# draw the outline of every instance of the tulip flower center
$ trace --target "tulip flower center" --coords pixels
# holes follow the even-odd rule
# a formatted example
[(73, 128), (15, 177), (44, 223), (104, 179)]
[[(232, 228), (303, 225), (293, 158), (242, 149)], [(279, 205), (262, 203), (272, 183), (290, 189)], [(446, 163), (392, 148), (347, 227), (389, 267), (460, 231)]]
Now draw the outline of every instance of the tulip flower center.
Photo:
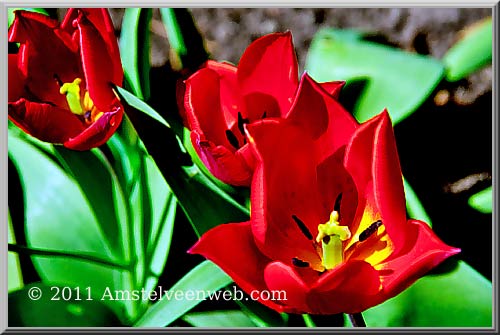
[(344, 255), (343, 241), (348, 240), (351, 236), (351, 232), (347, 226), (341, 226), (339, 220), (339, 211), (333, 210), (330, 215), (329, 221), (323, 224), (318, 224), (318, 234), (316, 237), (316, 243), (322, 243), (322, 264), (326, 270), (332, 269), (343, 262), (343, 253)]
[(79, 116), (83, 118), (88, 125), (98, 120), (103, 114), (103, 112), (98, 111), (91, 98), (88, 91), (85, 91), (82, 102), (81, 95), (80, 85), (82, 81), (80, 78), (76, 78), (73, 82), (69, 83), (63, 83), (56, 74), (54, 77), (60, 86), (59, 93), (66, 96), (67, 103), (69, 108), (72, 113)]

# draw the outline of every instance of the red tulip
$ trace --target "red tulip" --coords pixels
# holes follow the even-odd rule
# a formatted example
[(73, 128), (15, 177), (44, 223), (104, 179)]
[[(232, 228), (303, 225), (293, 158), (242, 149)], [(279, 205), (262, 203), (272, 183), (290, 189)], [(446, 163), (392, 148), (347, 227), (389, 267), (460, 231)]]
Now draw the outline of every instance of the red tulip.
[[(184, 102), (186, 123), (191, 130), (191, 139), (194, 147), (201, 159), (214, 176), (226, 183), (238, 186), (249, 186), (253, 170), (252, 155), (248, 154), (247, 140), (243, 126), (268, 117), (286, 117), (300, 90), (298, 79), (298, 65), (292, 42), (291, 32), (270, 34), (256, 40), (246, 49), (237, 67), (227, 63), (208, 61), (205, 66), (186, 80)], [(321, 84), (323, 88), (333, 96), (337, 96), (344, 82), (330, 82)]]
[(9, 118), (24, 131), (43, 141), (54, 143), (61, 143), (68, 148), (78, 150), (87, 150), (105, 143), (120, 124), (123, 113), (123, 108), (112, 90), (112, 84), (122, 85), (123, 72), (113, 26), (107, 9), (88, 8), (86, 9), (69, 9), (61, 24), (45, 15), (26, 11), (16, 11), (14, 21), (9, 30), (9, 41), (20, 43), (19, 54), (9, 54)]
[[(307, 95), (303, 95), (303, 104), (295, 103), (288, 119), (269, 119), (246, 126), (250, 145), (258, 158), (251, 187), (251, 218), (249, 222), (222, 224), (206, 232), (191, 249), (189, 253), (201, 254), (221, 267), (245, 291), (265, 305), (279, 312), (320, 314), (357, 313), (376, 305), (398, 294), (421, 276), (444, 260), (460, 251), (443, 243), (424, 222), (407, 219), (401, 169), (391, 122), (386, 111), (363, 124), (347, 129), (349, 116), (338, 112), (335, 116), (315, 100), (306, 100)], [(269, 301), (267, 292), (280, 291), (282, 300)]]

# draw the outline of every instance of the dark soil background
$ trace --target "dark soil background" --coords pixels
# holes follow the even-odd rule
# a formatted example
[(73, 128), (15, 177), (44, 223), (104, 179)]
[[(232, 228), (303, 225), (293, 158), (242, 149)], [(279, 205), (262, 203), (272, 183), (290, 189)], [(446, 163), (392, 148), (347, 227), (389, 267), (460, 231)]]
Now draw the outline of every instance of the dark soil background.
[[(419, 197), (433, 222), (433, 228), (438, 236), (447, 243), (463, 250), (455, 259), (463, 259), (490, 280), (492, 276), (492, 214), (482, 214), (467, 205), (468, 197), (492, 184), (492, 66), (487, 66), (457, 83), (442, 82), (424, 104), (411, 116), (394, 127), (404, 175)], [(319, 9), (315, 8), (300, 9), (294, 8), (192, 8), (191, 12), (201, 34), (205, 40), (205, 46), (212, 59), (229, 61), (236, 64), (244, 50), (253, 40), (267, 33), (288, 30), (292, 32), (301, 71), (303, 71), (308, 48), (315, 33), (323, 27), (358, 28), (378, 34), (378, 41), (409, 51), (441, 58), (456, 41), (464, 28), (492, 14), (490, 9), (457, 8), (360, 8), (356, 9), (338, 8)], [(169, 287), (204, 258), (200, 256), (186, 255), (186, 251), (197, 239), (180, 209), (178, 220), (175, 226), (174, 237), (165, 273), (158, 284), (165, 288)], [(168, 40), (158, 10), (155, 9), (151, 28), (152, 48), (151, 63), (157, 69), (168, 65)], [(343, 91), (340, 99), (348, 107), (360, 92), (352, 89)], [(110, 12), (119, 36), (123, 9), (114, 9)], [(161, 79), (150, 86), (162, 85)], [(435, 96), (440, 92), (440, 100)], [(205, 301), (200, 307), (207, 306)]]

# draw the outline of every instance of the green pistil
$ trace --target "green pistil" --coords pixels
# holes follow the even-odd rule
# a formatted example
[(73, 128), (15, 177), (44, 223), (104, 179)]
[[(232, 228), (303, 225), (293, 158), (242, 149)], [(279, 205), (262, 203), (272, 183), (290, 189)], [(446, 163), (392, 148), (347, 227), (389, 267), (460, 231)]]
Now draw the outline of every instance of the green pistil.
[(64, 83), (60, 88), (60, 94), (66, 95), (67, 102), (70, 109), (73, 113), (79, 115), (83, 115), (84, 111), (81, 105), (80, 94), (80, 87), (81, 79), (77, 78), (71, 83)]
[(339, 215), (337, 211), (332, 211), (329, 221), (323, 224), (318, 225), (318, 234), (316, 238), (317, 243), (321, 242), (323, 254), (322, 261), (323, 266), (328, 270), (332, 269), (343, 262), (343, 242), (351, 237), (350, 229), (346, 226), (341, 226), (338, 220), (339, 219)]

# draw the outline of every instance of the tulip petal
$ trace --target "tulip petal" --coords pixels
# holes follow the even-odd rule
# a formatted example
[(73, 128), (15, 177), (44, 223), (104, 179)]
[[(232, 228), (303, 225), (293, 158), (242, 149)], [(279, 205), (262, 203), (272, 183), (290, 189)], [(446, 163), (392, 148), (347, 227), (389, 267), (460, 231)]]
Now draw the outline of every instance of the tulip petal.
[(121, 85), (123, 80), (123, 70), (122, 68), (117, 39), (115, 35), (113, 23), (109, 14), (108, 9), (104, 8), (70, 8), (68, 11), (61, 24), (61, 28), (65, 30), (72, 35), (76, 32), (73, 26), (73, 21), (78, 18), (80, 10), (84, 14), (95, 28), (96, 28), (106, 44), (106, 52), (109, 53), (113, 66), (113, 78), (112, 82), (117, 85)]
[[(233, 279), (242, 289), (248, 293), (254, 291), (263, 291), (268, 289), (264, 280), (264, 270), (270, 260), (262, 254), (256, 246), (253, 238), (249, 222), (237, 223), (222, 224), (210, 230), (201, 236), (200, 240), (187, 252), (191, 254), (200, 254), (215, 263)], [(260, 299), (261, 303), (277, 311), (282, 311), (283, 306), (271, 300), (266, 300)]]
[(72, 137), (76, 136), (86, 128), (75, 115), (68, 111), (48, 104), (31, 102), (24, 99), (20, 99), (14, 103), (9, 103), (8, 113), (11, 120), (24, 131), (43, 141), (54, 143), (63, 143)]
[(8, 57), (8, 101), (12, 102), (17, 100), (21, 98), (25, 94), (24, 87), (24, 79), (21, 73), (18, 68), (18, 54), (9, 54)]
[(386, 300), (398, 294), (409, 286), (419, 278), (447, 258), (460, 252), (460, 249), (451, 247), (442, 242), (434, 233), (426, 223), (416, 220), (409, 220), (407, 224), (408, 228), (407, 231), (408, 237), (405, 245), (401, 250), (399, 254), (391, 257), (375, 267), (380, 270), (383, 289), (382, 295), (379, 299), (382, 301)]
[(54, 78), (56, 74), (62, 82), (71, 82), (78, 77), (83, 80), (79, 59), (76, 49), (72, 50), (71, 43), (71, 37), (64, 31), (58, 28), (58, 22), (45, 15), (33, 12), (23, 11), (15, 11), (16, 17), (9, 30), (9, 41), (21, 43), (18, 60), (18, 66), (26, 80), (25, 85), (29, 92), (42, 101), (51, 103), (60, 107), (67, 108), (66, 97), (59, 93), (59, 87)]
[(313, 243), (313, 239), (317, 233), (317, 226), (321, 223), (321, 202), (317, 191), (316, 170), (312, 139), (300, 128), (282, 119), (268, 119), (246, 126), (250, 144), (258, 160), (252, 183), (251, 198), (251, 216), (252, 228), (258, 246), (262, 252), (272, 259), (281, 261), (286, 264), (291, 264), (293, 257), (309, 263), (311, 267), (318, 269), (322, 267), (321, 262)]
[(123, 107), (115, 101), (115, 106), (113, 107), (111, 112), (105, 112), (101, 117), (82, 132), (76, 136), (69, 139), (64, 143), (64, 146), (70, 149), (84, 151), (104, 144), (114, 133), (118, 127), (122, 119), (123, 113)]
[(222, 110), (220, 95), (220, 83), (219, 74), (213, 70), (207, 68), (203, 68), (186, 80), (185, 100), (185, 105), (187, 120), (191, 130), (195, 131), (201, 134), (208, 140), (212, 142), (217, 146), (221, 145), (234, 150), (238, 149), (243, 143), (243, 135), (233, 132), (238, 141), (238, 147), (234, 148), (226, 136), (226, 132), (229, 128)]
[(349, 113), (329, 94), (322, 88), (321, 84), (316, 83), (308, 74), (304, 74), (302, 77), (296, 99), (286, 118), (299, 124), (307, 130), (313, 138), (318, 140), (317, 147), (319, 150), (318, 162), (333, 154), (339, 148), (346, 145), (357, 127), (357, 123), (353, 116)]
[(249, 186), (251, 181), (252, 173), (253, 169), (247, 165), (246, 154), (240, 153), (241, 149), (235, 152), (229, 150), (223, 146), (217, 146), (212, 142), (205, 139), (203, 135), (199, 134), (195, 129), (191, 133), (191, 141), (198, 155), (205, 165), (214, 176), (223, 182), (229, 184), (236, 186)]
[[(246, 49), (239, 62), (237, 73), (239, 86), (243, 97), (253, 93), (257, 93), (268, 96), (268, 99), (261, 99), (263, 104), (261, 107), (254, 105), (251, 109), (247, 109), (247, 117), (252, 121), (260, 119), (266, 110), (268, 116), (284, 116), (289, 109), (293, 101), (298, 84), (298, 64), (292, 42), (292, 36), (290, 32), (285, 33), (279, 33), (269, 34), (256, 40)], [(269, 104), (269, 99), (276, 99), (274, 104)], [(274, 109), (279, 107), (279, 111)]]
[(404, 242), (406, 233), (405, 229), (406, 225), (406, 205), (402, 174), (393, 129), (388, 112), (385, 109), (382, 114), (380, 123), (375, 134), (375, 141), (373, 153), (373, 162), (371, 165), (373, 173), (373, 177), (374, 195), (377, 206), (389, 236), (394, 244), (395, 253)]
[(238, 112), (242, 112), (241, 108), (240, 97), (237, 79), (237, 68), (231, 64), (225, 63), (221, 63), (209, 60), (207, 61), (205, 66), (218, 74), (219, 84), (219, 88), (220, 104), (225, 117), (228, 128), (232, 128), (237, 121)]
[(362, 124), (355, 133), (346, 148), (344, 164), (354, 181), (359, 195), (357, 212), (351, 228), (352, 238), (348, 246), (349, 247), (356, 241), (360, 233), (366, 229), (376, 220), (381, 219), (388, 234), (395, 252), (404, 244), (406, 222), (405, 201), (402, 183), (402, 176), (399, 164), (394, 137), (390, 120), (386, 112), (384, 112)]
[[(111, 85), (115, 79), (114, 68), (114, 64), (106, 44), (100, 33), (82, 11), (79, 16), (75, 21), (79, 31), (80, 51), (81, 58), (86, 80), (87, 89), (91, 98), (98, 109), (102, 111), (110, 111), (113, 102), (116, 98), (111, 88)], [(113, 84), (122, 84), (116, 82)]]
[(357, 313), (375, 305), (377, 303), (376, 299), (381, 287), (378, 272), (369, 264), (363, 261), (348, 261), (322, 275), (311, 289), (310, 293), (308, 297), (308, 302), (314, 309), (311, 313), (318, 314), (356, 313)]
[[(317, 167), (317, 173), (318, 185), (323, 207), (323, 214), (322, 219), (325, 223), (328, 219), (330, 214), (333, 210), (339, 211), (339, 221), (344, 225), (353, 222), (358, 202), (358, 195), (355, 184), (350, 175), (346, 170), (343, 164), (343, 160), (346, 147), (342, 147), (329, 157), (322, 162)], [(335, 207), (340, 204), (339, 208)]]
[(332, 82), (327, 82), (319, 83), (321, 86), (323, 90), (324, 90), (328, 93), (336, 100), (338, 100), (342, 89), (345, 85), (346, 81), (330, 81)]
[(272, 293), (281, 295), (281, 298), (287, 298), (281, 303), (287, 304), (283, 311), (290, 313), (302, 313), (309, 312), (310, 308), (307, 304), (307, 295), (309, 291), (309, 288), (306, 284), (293, 268), (281, 262), (277, 261), (267, 265), (264, 271), (264, 277), (266, 285)]

